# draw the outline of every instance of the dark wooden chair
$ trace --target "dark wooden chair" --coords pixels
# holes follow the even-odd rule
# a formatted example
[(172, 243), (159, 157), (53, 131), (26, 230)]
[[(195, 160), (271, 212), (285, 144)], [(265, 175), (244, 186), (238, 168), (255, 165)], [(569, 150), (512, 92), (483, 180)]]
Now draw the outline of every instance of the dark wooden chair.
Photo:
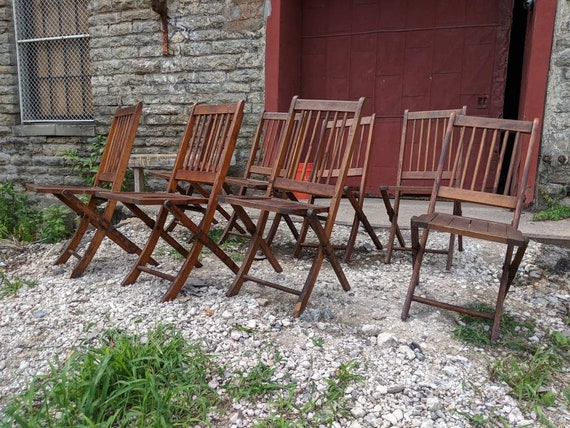
[[(452, 114), (446, 133), (434, 186), (427, 213), (411, 219), (413, 270), (402, 313), (402, 319), (406, 319), (413, 301), (492, 320), (491, 341), (498, 338), (504, 301), (528, 245), (528, 239), (518, 228), (521, 211), (523, 207), (527, 182), (532, 162), (532, 154), (538, 138), (538, 120), (526, 121), (486, 118)], [(416, 292), (428, 237), (431, 230), (503, 244), (506, 248), (499, 288), (493, 313), (489, 314), (462, 306), (441, 301), (446, 299), (418, 296)], [(438, 203), (443, 199), (512, 210), (511, 223), (498, 222), (495, 218), (475, 218), (438, 211)], [(444, 180), (444, 174), (451, 156), (450, 180)], [(453, 143), (452, 133), (460, 137)], [(427, 290), (422, 290), (422, 295), (429, 295)], [(420, 238), (418, 229), (424, 229)], [(452, 150), (452, 144), (457, 144), (456, 149)]]
[[(24, 186), (30, 191), (53, 195), (77, 214), (81, 218), (73, 237), (69, 240), (61, 254), (55, 262), (56, 265), (66, 263), (72, 255), (80, 260), (71, 273), (72, 278), (81, 276), (93, 258), (105, 235), (110, 238), (128, 253), (140, 253), (141, 249), (111, 225), (112, 218), (116, 205), (116, 201), (109, 201), (100, 213), (97, 208), (101, 200), (96, 197), (95, 192), (107, 189), (120, 192), (123, 183), (129, 159), (135, 139), (142, 112), (142, 102), (134, 106), (118, 108), (114, 114), (100, 163), (92, 186), (46, 185), (29, 183)], [(78, 254), (77, 249), (90, 225), (96, 228), (95, 233), (83, 255)], [(88, 195), (87, 202), (82, 200), (78, 195)]]
[[(386, 247), (385, 262), (390, 263), (394, 251), (411, 251), (411, 246), (407, 245), (401, 231), (399, 223), (399, 215), (400, 207), (406, 197), (421, 198), (428, 199), (432, 192), (434, 180), (437, 174), (437, 170), (443, 139), (451, 113), (460, 114), (466, 114), (466, 105), (461, 109), (422, 111), (404, 111), (400, 144), (397, 174), (395, 185), (380, 185), (380, 191), (390, 223), (390, 227)], [(425, 251), (436, 253), (447, 254), (447, 269), (450, 269), (453, 257), (455, 237), (451, 234), (447, 249), (430, 248)], [(460, 203), (456, 202), (453, 206), (453, 213), (460, 215), (461, 211)], [(449, 180), (448, 165), (444, 173), (443, 179)], [(462, 251), (462, 238), (458, 237), (459, 250)], [(399, 245), (394, 246), (396, 237)], [(389, 196), (393, 195), (393, 202)]]
[[(350, 203), (354, 211), (354, 215), (349, 238), (346, 244), (334, 245), (334, 249), (344, 249), (344, 261), (348, 263), (353, 252), (359, 228), (362, 225), (377, 249), (382, 250), (382, 245), (364, 212), (363, 207), (365, 197), (364, 193), (367, 181), (367, 175), (373, 141), (374, 136), (375, 114), (361, 118), (359, 131), (355, 142), (355, 146), (347, 176), (347, 184), (344, 188), (344, 195)], [(294, 253), (297, 258), (300, 254), (303, 247), (317, 247), (319, 242), (306, 242), (308, 227), (308, 218), (303, 223)], [(342, 123), (327, 123), (328, 127), (338, 127), (342, 126), (350, 128), (352, 124), (352, 119)], [(339, 170), (324, 171), (325, 175), (331, 174), (334, 178), (338, 177)], [(309, 203), (314, 203), (317, 196), (311, 195)]]
[[(122, 285), (133, 284), (143, 271), (171, 282), (169, 286), (161, 301), (171, 300), (176, 297), (194, 267), (201, 266), (198, 259), (204, 244), (232, 270), (237, 273), (238, 267), (219, 247), (208, 235), (217, 209), (217, 197), (220, 193), (231, 161), (243, 115), (244, 101), (233, 103), (212, 105), (204, 104), (193, 105), (189, 118), (165, 192), (99, 192), (97, 196), (113, 201), (119, 201), (123, 204), (152, 229), (151, 233), (138, 259), (125, 279)], [(148, 266), (153, 262), (153, 253), (160, 238), (185, 257), (182, 265), (174, 275)], [(167, 218), (172, 214), (179, 224), (187, 228), (192, 234), (189, 251), (168, 231)], [(206, 196), (199, 194), (182, 194), (177, 189), (185, 182), (209, 189)], [(151, 219), (141, 207), (159, 207), (155, 220)], [(197, 213), (199, 220), (189, 217), (190, 212)]]
[[(244, 195), (258, 193), (263, 194), (267, 188), (270, 176), (279, 150), (279, 146), (288, 116), (288, 112), (269, 112), (263, 111), (261, 115), (254, 136), (247, 163), (244, 169), (244, 173), (242, 177), (227, 176), (224, 184), (224, 188), (227, 194)], [(233, 211), (218, 242), (223, 243), (231, 235), (246, 237), (250, 236), (240, 223), (237, 214)], [(300, 236), (289, 215), (284, 217), (289, 228), (296, 239)], [(275, 219), (275, 224), (279, 224), (280, 218)], [(271, 236), (277, 231), (272, 228)], [(272, 236), (265, 239), (271, 242)], [(296, 125), (293, 131), (295, 133)]]
[[(222, 195), (220, 200), (230, 204), (246, 226), (252, 238), (244, 259), (234, 282), (227, 292), (228, 296), (237, 295), (246, 280), (299, 296), (292, 315), (298, 316), (304, 311), (315, 284), (325, 256), (331, 265), (344, 290), (349, 290), (350, 286), (330, 242), (330, 238), (344, 189), (356, 138), (359, 131), (361, 113), (364, 97), (357, 101), (332, 101), (299, 99), (295, 97), (292, 101), (279, 152), (273, 167), (265, 195), (259, 196)], [(319, 246), (304, 284), (296, 288), (294, 284), (284, 285), (250, 274), (250, 269), (259, 250), (263, 250), (276, 272), (282, 272), (282, 268), (272, 254), (265, 248), (264, 231), (271, 213), (286, 216), (298, 217), (302, 220), (308, 219), (309, 225), (319, 241)], [(310, 203), (306, 200), (295, 200), (294, 192), (300, 192), (324, 198), (328, 203), (320, 205)], [(341, 126), (331, 128), (322, 125), (331, 121), (344, 123), (349, 120), (353, 121), (350, 127)], [(246, 208), (260, 212), (255, 222), (248, 216)], [(312, 164), (311, 174), (303, 174), (303, 167), (308, 164)], [(325, 171), (339, 170), (338, 178)], [(299, 130), (294, 134), (294, 123), (299, 119)], [(291, 160), (284, 173), (285, 159)]]

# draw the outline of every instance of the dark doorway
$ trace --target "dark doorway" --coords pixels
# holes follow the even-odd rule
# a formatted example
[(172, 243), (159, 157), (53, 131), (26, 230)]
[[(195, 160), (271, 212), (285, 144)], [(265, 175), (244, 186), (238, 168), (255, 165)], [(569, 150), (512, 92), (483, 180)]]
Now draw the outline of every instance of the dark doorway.
[(509, 49), (507, 72), (507, 77), (505, 89), (505, 97), (503, 113), (503, 117), (509, 119), (518, 119), (519, 114), (520, 96), (522, 77), (524, 53), (527, 25), (527, 0), (515, 0), (513, 9), (511, 33)]
[[(507, 119), (519, 119), (519, 114), (520, 100), (522, 81), (523, 65), (527, 24), (528, 0), (515, 0), (513, 7), (511, 31), (508, 60), (503, 113), (503, 117)], [(508, 166), (512, 154), (513, 140), (508, 142), (506, 155), (503, 163), (501, 166), (501, 179), (499, 191), (504, 191), (504, 184), (508, 170)]]

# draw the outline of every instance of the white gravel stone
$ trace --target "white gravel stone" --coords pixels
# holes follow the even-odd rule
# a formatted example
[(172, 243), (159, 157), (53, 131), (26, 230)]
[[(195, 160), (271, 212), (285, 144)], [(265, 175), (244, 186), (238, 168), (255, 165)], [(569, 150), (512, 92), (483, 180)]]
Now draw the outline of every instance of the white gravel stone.
[[(458, 314), (413, 302), (408, 321), (399, 319), (411, 272), (410, 253), (395, 252), (390, 266), (383, 263), (384, 252), (365, 245), (370, 238), (360, 231), (352, 260), (342, 265), (352, 289), (344, 293), (326, 259), (303, 317), (291, 317), (296, 297), (246, 282), (237, 296), (226, 298), (225, 291), (232, 284), (233, 274), (211, 254), (203, 253), (203, 269), (194, 269), (189, 282), (173, 302), (159, 303), (167, 283), (143, 273), (136, 284), (125, 287), (120, 285), (137, 256), (127, 255), (106, 239), (83, 277), (69, 280), (74, 261), (53, 268), (52, 264), (64, 245), (28, 245), (21, 253), (0, 252), (0, 264), (10, 278), (34, 279), (37, 284), (0, 299), (0, 417), (9, 397), (26, 389), (35, 373), (45, 373), (54, 359), (62, 361), (70, 351), (92, 343), (107, 329), (115, 328), (144, 337), (154, 326), (167, 323), (177, 326), (187, 340), (207, 342), (208, 350), (228, 364), (228, 372), (248, 370), (261, 360), (275, 369), (275, 381), (296, 382), (299, 404), (315, 390), (323, 392), (343, 364), (356, 363), (352, 370), (362, 378), (346, 389), (351, 414), (333, 423), (333, 427), (471, 427), (469, 416), (480, 415), (508, 421), (511, 426), (539, 426), (538, 416), (509, 395), (510, 389), (504, 382), (490, 377), (488, 369), (497, 355), (453, 339)], [(422, 294), (446, 296), (455, 303), (482, 300), (492, 305), (496, 295), (497, 279), (504, 248), (498, 245), (465, 239), (463, 252), (456, 251), (451, 271), (446, 273), (444, 256), (426, 253), (419, 289)], [(549, 330), (564, 331), (570, 297), (569, 273), (547, 271), (538, 260), (550, 248), (531, 240), (518, 275), (505, 302), (505, 310), (518, 317), (537, 321), (536, 342), (542, 341)], [(292, 288), (301, 285), (310, 266), (310, 250), (305, 250), (300, 260), (278, 254), (284, 273), (276, 275), (266, 261), (253, 262), (256, 273), (284, 280)], [(223, 426), (250, 427), (270, 409), (268, 398), (249, 405), (234, 403)], [(141, 244), (147, 235), (146, 227), (130, 218), (117, 227)], [(570, 426), (569, 410), (561, 403), (544, 411), (556, 426)], [(286, 226), (280, 227), (275, 243), (291, 247), (292, 239)], [(334, 241), (345, 242), (350, 228), (338, 225), (334, 228)], [(166, 257), (160, 265), (175, 270), (181, 261)], [(434, 236), (432, 244), (446, 244), (447, 236)], [(211, 386), (218, 389), (223, 379), (211, 381)], [(377, 231), (382, 242), (386, 241), (386, 231)]]

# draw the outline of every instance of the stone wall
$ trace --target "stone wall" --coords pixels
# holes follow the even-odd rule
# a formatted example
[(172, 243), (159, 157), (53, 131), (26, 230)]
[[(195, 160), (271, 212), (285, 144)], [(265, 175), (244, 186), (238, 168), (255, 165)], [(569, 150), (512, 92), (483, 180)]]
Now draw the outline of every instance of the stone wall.
[[(91, 0), (89, 4), (90, 51), (95, 120), (93, 136), (106, 133), (112, 115), (117, 107), (144, 101), (143, 115), (133, 153), (175, 152), (192, 104), (196, 102), (230, 102), (245, 99), (245, 115), (235, 156), (235, 170), (246, 161), (250, 139), (264, 103), (264, 67), (265, 41), (264, 0), (168, 0), (168, 54), (164, 55), (160, 16), (150, 8), (151, 0)], [(31, 134), (19, 127), (17, 76), (11, 0), (0, 0), (0, 164), (0, 181), (10, 180), (21, 183), (27, 181), (76, 183), (78, 179), (60, 155), (65, 151), (74, 148), (84, 153), (90, 146), (87, 136), (52, 137)]]
[(555, 198), (562, 198), (563, 203), (570, 205), (570, 1), (558, 1), (549, 78), (540, 157), (539, 162), (539, 181), (536, 192), (536, 205), (542, 208), (545, 204), (544, 193)]

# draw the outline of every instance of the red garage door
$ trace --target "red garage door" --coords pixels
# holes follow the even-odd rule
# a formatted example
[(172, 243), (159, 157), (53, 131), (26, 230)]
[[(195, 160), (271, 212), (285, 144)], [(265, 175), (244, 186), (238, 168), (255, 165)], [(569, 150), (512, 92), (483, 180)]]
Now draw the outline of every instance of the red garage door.
[(457, 108), (467, 104), (468, 114), (496, 117), (502, 117), (505, 85), (512, 1), (506, 0), (303, 0), (302, 5), (300, 95), (305, 98), (350, 99), (366, 96), (365, 113), (377, 112), (377, 131), (367, 193), (378, 194), (378, 185), (393, 183), (396, 175), (397, 155), (403, 109), (418, 110)]

